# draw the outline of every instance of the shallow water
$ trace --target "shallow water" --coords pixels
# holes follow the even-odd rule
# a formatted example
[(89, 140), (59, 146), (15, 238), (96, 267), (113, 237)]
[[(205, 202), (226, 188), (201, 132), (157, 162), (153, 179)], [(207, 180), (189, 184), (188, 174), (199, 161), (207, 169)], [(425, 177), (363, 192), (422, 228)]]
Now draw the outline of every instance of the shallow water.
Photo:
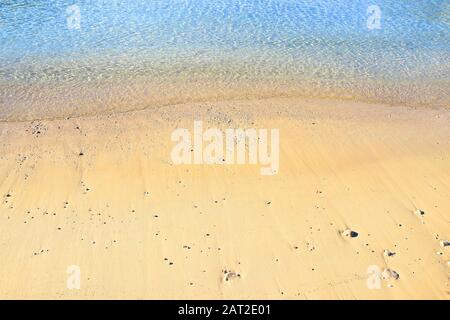
[[(139, 109), (192, 101), (259, 98), (281, 96), (326, 97), (418, 106), (448, 106), (450, 82), (449, 2), (432, 0), (379, 0), (375, 1), (282, 0), (54, 0), (0, 1), (0, 120), (16, 120), (74, 116)], [(376, 2), (381, 12), (379, 28), (368, 19), (375, 13), (367, 9)]]

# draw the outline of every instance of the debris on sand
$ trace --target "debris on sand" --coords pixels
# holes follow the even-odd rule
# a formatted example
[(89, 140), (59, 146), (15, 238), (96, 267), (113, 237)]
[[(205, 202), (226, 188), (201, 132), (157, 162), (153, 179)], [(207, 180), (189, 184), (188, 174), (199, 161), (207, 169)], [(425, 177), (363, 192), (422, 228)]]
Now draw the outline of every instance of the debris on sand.
[(358, 236), (358, 232), (348, 229), (347, 229), (342, 232), (343, 237), (344, 236), (347, 237), (354, 238)]
[(445, 247), (450, 246), (450, 241), (446, 240), (441, 240), (440, 242), (440, 246), (443, 247)]
[(241, 275), (240, 274), (230, 270), (224, 270), (224, 275), (223, 280), (226, 281), (230, 281), (237, 278), (240, 278)]
[(315, 249), (315, 248), (314, 244), (310, 243), (305, 244), (307, 245), (308, 252), (309, 251), (314, 251)]
[(386, 249), (385, 251), (384, 249), (383, 255), (387, 257), (391, 257), (395, 255), (397, 253), (393, 252), (389, 251), (391, 250)]
[(382, 275), (383, 279), (392, 279), (397, 280), (401, 277), (400, 276), (396, 271), (387, 268), (383, 270)]
[(419, 209), (418, 209), (414, 211), (415, 214), (420, 217), (425, 215), (425, 212), (423, 210)]

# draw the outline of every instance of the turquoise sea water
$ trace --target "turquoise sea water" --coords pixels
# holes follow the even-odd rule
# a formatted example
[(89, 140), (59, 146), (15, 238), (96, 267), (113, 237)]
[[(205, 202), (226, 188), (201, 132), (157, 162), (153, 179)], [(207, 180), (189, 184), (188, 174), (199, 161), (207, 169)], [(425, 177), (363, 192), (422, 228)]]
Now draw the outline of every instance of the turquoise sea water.
[(450, 44), (449, 40), (450, 2), (443, 0), (239, 0), (26, 0), (0, 0), (0, 120), (15, 120), (75, 116), (146, 108), (174, 103), (240, 98), (257, 98), (279, 96), (332, 97), (365, 101), (418, 106), (448, 106), (450, 83)]

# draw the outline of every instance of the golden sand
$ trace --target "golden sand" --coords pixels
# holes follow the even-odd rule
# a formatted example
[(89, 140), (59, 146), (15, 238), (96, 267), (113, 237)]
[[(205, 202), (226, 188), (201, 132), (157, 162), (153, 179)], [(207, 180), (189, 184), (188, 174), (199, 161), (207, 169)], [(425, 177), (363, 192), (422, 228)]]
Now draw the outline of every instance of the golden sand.
[[(280, 98), (274, 99), (187, 104), (106, 116), (0, 124), (0, 262), (0, 298), (78, 298), (241, 299), (405, 299), (450, 299), (450, 247), (441, 242), (450, 239), (450, 109), (418, 109), (346, 102)], [(280, 169), (278, 175), (262, 176), (256, 165), (174, 165), (171, 160), (171, 132), (177, 128), (192, 128), (195, 119), (217, 128), (280, 128)], [(79, 266), (81, 278), (80, 289), (68, 289), (69, 266)]]

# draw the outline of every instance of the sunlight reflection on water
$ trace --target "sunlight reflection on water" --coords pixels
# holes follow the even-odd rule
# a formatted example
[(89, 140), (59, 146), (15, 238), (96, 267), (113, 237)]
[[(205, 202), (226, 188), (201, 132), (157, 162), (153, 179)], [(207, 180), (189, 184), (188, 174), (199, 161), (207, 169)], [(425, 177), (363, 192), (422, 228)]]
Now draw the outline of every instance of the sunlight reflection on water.
[[(276, 96), (300, 96), (331, 97), (407, 105), (448, 106), (449, 70), (449, 46), (448, 42), (449, 8), (445, 1), (376, 0), (381, 12), (380, 29), (369, 29), (367, 23), (370, 1), (316, 0), (138, 0), (30, 1), (20, 0), (0, 2), (0, 119), (30, 119), (44, 117), (58, 117), (139, 109), (166, 104), (238, 97), (249, 98)], [(75, 4), (79, 12), (79, 28), (70, 28), (67, 18), (75, 12), (66, 8)]]

